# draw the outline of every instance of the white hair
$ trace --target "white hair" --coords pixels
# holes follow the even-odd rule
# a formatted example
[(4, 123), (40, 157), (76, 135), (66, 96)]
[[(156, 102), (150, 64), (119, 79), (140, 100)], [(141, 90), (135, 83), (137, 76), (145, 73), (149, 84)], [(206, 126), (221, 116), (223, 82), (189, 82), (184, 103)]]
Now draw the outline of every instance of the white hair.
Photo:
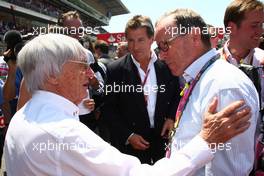
[(53, 76), (57, 77), (61, 73), (63, 64), (70, 60), (86, 60), (87, 56), (86, 50), (82, 46), (76, 39), (60, 34), (44, 34), (46, 35), (41, 35), (35, 38), (26, 44), (19, 53), (17, 63), (23, 74), (26, 85), (29, 92), (32, 93), (37, 90), (41, 90), (44, 82), (49, 76)]

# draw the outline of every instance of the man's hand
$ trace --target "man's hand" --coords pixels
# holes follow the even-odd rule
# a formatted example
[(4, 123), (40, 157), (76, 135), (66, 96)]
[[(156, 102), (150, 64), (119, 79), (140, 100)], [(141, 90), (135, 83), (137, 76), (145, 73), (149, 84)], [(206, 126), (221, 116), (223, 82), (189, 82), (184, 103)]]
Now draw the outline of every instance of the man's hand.
[(99, 89), (99, 82), (95, 75), (95, 74), (91, 68), (89, 67), (87, 70), (87, 75), (89, 80), (89, 84), (92, 88), (96, 90)]
[(205, 114), (205, 116), (202, 129), (200, 133), (200, 136), (209, 144), (215, 143), (214, 144), (224, 143), (233, 137), (243, 132), (247, 129), (249, 128), (250, 124), (249, 120), (251, 116), (250, 110), (251, 109), (247, 107), (240, 110), (238, 109), (240, 108), (245, 104), (244, 101), (237, 101), (228, 106), (219, 112), (215, 113), (217, 105), (217, 100), (215, 97), (214, 99), (210, 105), (208, 110)]
[(166, 138), (168, 138), (168, 134), (171, 129), (172, 129), (174, 125), (174, 121), (173, 120), (168, 118), (169, 119), (165, 119), (167, 120), (165, 121), (161, 132), (161, 136), (162, 136)]
[(135, 134), (133, 134), (128, 140), (129, 143), (134, 149), (139, 150), (145, 150), (150, 147), (148, 146), (150, 145), (149, 142), (146, 141), (142, 136)]
[(264, 66), (264, 57), (262, 58), (261, 58), (259, 62), (260, 62), (260, 65)]
[(84, 106), (91, 111), (93, 111), (95, 107), (95, 104), (94, 99), (87, 99), (83, 101)]

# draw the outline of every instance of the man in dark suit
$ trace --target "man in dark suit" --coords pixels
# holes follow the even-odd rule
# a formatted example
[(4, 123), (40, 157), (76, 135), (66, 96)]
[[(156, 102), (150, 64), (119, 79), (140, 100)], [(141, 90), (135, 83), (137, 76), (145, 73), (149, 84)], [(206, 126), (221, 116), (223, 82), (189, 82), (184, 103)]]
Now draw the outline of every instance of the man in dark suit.
[(179, 89), (178, 78), (172, 76), (167, 66), (157, 58), (156, 53), (150, 49), (153, 42), (154, 30), (151, 21), (148, 17), (137, 15), (128, 21), (125, 32), (128, 43), (128, 47), (130, 54), (108, 65), (108, 69), (105, 91), (106, 95), (105, 100), (105, 104), (102, 115), (110, 126), (111, 136), (111, 144), (123, 152), (129, 154), (136, 156), (140, 159), (142, 163), (147, 163), (151, 164), (161, 158), (165, 156), (165, 144), (168, 132), (173, 126), (175, 113), (179, 100)]

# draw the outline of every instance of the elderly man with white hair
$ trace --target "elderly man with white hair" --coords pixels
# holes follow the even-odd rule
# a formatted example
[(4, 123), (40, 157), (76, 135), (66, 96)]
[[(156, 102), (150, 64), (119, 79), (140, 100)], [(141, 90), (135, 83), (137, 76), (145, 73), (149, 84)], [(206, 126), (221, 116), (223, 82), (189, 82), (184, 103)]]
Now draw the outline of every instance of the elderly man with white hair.
[(170, 159), (164, 158), (160, 160), (152, 166), (141, 164), (139, 160), (135, 157), (123, 154), (109, 144), (104, 141), (83, 124), (79, 122), (78, 111), (77, 105), (87, 94), (86, 90), (88, 83), (87, 70), (86, 51), (77, 40), (70, 37), (58, 34), (49, 34), (38, 36), (26, 44), (19, 54), (18, 59), (18, 64), (23, 73), (28, 91), (34, 96), (15, 115), (11, 121), (6, 137), (5, 146), (5, 156), (7, 175), (12, 176), (46, 175), (69, 176), (78, 175), (101, 176), (110, 176), (171, 175), (185, 175), (202, 166), (214, 157), (210, 148), (211, 144), (225, 142), (234, 136), (244, 131), (249, 127), (250, 109), (246, 108), (237, 112), (237, 108), (243, 105), (243, 102), (236, 102), (218, 113), (214, 113), (218, 100), (214, 100), (205, 116), (204, 125), (200, 133), (181, 150), (173, 154)]

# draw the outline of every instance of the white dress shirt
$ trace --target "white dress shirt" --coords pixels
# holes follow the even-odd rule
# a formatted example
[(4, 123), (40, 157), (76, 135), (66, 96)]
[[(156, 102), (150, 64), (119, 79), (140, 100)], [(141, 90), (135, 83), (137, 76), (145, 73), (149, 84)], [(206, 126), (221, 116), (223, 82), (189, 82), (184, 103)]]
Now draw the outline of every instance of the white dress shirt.
[(84, 101), (90, 99), (89, 91), (87, 88), (87, 94), (86, 98), (85, 98), (81, 101), (82, 102), (78, 104), (79, 111), (79, 115), (83, 115), (91, 113), (91, 110), (87, 108), (84, 104)]
[(119, 151), (103, 140), (83, 124), (78, 121), (78, 107), (63, 97), (53, 93), (44, 91), (37, 91), (29, 102), (20, 110), (15, 115), (11, 121), (6, 137), (5, 146), (5, 159), (7, 174), (9, 176), (28, 176), (32, 175), (41, 176), (47, 175), (66, 176), (77, 176), (81, 175), (90, 176), (165, 176), (183, 176), (188, 174), (201, 167), (214, 157), (206, 142), (201, 137), (197, 136), (179, 152), (172, 154), (170, 159), (165, 158), (158, 161), (153, 167), (146, 164), (140, 164), (140, 162), (136, 157), (120, 153)]
[[(149, 73), (146, 82), (144, 86), (144, 95), (147, 95), (147, 109), (149, 117), (150, 123), (151, 128), (154, 128), (154, 119), (156, 103), (157, 95), (157, 91), (153, 91), (156, 87), (157, 89), (157, 80), (156, 73), (155, 69), (154, 64), (157, 60), (157, 57), (154, 51), (152, 51), (151, 54), (151, 58), (149, 62), (147, 70), (149, 70)], [(140, 63), (131, 55), (133, 63), (136, 65), (137, 69), (141, 79), (142, 84), (146, 76), (146, 74), (140, 66)]]
[[(208, 109), (206, 109), (214, 96), (218, 96), (218, 104), (217, 111), (219, 111), (234, 101), (244, 99), (247, 105), (251, 107), (252, 116), (250, 120), (251, 126), (243, 133), (233, 138), (229, 141), (221, 146), (219, 145), (214, 158), (211, 162), (194, 174), (196, 176), (204, 175), (225, 176), (243, 176), (248, 175), (252, 168), (254, 160), (254, 136), (258, 114), (258, 109), (259, 105), (257, 92), (253, 84), (249, 78), (238, 69), (222, 59), (218, 59), (204, 72), (194, 88), (181, 118), (178, 128), (174, 137), (172, 152), (179, 150), (200, 132), (202, 125), (204, 112)], [(212, 49), (199, 58), (188, 67), (184, 72), (184, 76), (187, 82), (195, 78), (198, 73), (208, 60), (218, 53), (216, 50)]]
[[(263, 50), (259, 48), (255, 48), (250, 51), (250, 52), (242, 61), (242, 63), (246, 64), (250, 64), (251, 66), (251, 59), (253, 59), (252, 64), (254, 66), (258, 67), (262, 66), (260, 63), (261, 60), (264, 59), (264, 50)], [(238, 62), (235, 58), (232, 57), (232, 55), (228, 49), (229, 41), (228, 41), (224, 44), (223, 49), (225, 54), (226, 54), (228, 62), (229, 62), (234, 65), (238, 67), (239, 63)], [(263, 69), (258, 69), (261, 87), (261, 104), (263, 108), (264, 106), (264, 73)]]

